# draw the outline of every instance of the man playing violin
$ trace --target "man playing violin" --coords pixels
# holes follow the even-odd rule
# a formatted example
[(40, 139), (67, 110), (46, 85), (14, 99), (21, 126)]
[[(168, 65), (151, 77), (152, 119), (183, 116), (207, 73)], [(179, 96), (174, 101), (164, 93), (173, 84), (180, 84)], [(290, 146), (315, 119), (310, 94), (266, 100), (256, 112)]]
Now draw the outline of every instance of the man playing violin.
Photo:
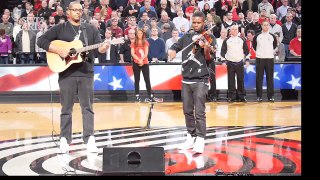
[(208, 34), (204, 29), (204, 24), (205, 16), (203, 12), (197, 11), (192, 16), (192, 26), (193, 32), (188, 32), (181, 37), (176, 43), (172, 45), (168, 51), (169, 60), (175, 57), (178, 51), (182, 51), (182, 92), (183, 110), (185, 117), (185, 121), (187, 129), (187, 140), (179, 146), (179, 149), (187, 149), (192, 148), (193, 153), (203, 153), (204, 149), (206, 133), (206, 121), (205, 104), (209, 86), (208, 81), (209, 75), (209, 71), (207, 66), (206, 59), (211, 59), (212, 52), (210, 52), (210, 48), (215, 46), (216, 43), (215, 38), (212, 34)]

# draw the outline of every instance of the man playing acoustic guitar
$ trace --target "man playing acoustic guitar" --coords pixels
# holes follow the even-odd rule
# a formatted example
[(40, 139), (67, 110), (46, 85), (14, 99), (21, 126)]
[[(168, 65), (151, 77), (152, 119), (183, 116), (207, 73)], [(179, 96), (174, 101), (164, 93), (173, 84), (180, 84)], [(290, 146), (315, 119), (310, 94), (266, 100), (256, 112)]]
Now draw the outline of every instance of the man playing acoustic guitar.
[[(88, 54), (82, 55), (83, 61), (70, 65), (66, 70), (59, 73), (59, 80), (58, 80), (60, 91), (60, 96), (62, 108), (60, 118), (60, 144), (59, 153), (68, 153), (70, 144), (72, 140), (72, 114), (74, 102), (74, 96), (78, 95), (81, 108), (83, 123), (83, 140), (87, 147), (87, 152), (97, 152), (98, 150), (95, 143), (94, 130), (94, 125), (93, 98), (94, 54), (94, 50), (90, 50)], [(55, 40), (60, 40), (70, 42), (78, 39), (82, 41), (86, 46), (96, 44), (102, 42), (99, 32), (94, 26), (86, 23), (81, 23), (81, 18), (83, 11), (82, 6), (76, 2), (71, 2), (67, 11), (69, 18), (67, 22), (55, 26), (49, 29), (46, 33), (39, 37), (37, 45), (49, 52), (57, 54), (64, 59), (70, 56), (70, 49), (60, 46), (56, 46), (51, 42)], [(99, 53), (105, 53), (109, 45), (106, 43), (102, 44), (98, 49)], [(58, 58), (57, 61), (61, 61)]]

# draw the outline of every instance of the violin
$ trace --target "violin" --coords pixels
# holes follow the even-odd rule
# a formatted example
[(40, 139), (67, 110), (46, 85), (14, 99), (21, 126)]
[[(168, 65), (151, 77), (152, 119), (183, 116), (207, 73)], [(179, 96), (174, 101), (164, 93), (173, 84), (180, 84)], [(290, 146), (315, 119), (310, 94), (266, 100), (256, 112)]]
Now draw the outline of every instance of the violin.
[(211, 45), (214, 40), (214, 36), (211, 35), (211, 31), (210, 31), (214, 26), (211, 27), (211, 28), (207, 30), (203, 30), (201, 34), (193, 36), (192, 40), (194, 41), (194, 45), (192, 51), (194, 54), (199, 47), (204, 48), (204, 56), (206, 60), (211, 60), (211, 51), (214, 52), (216, 51), (216, 49), (215, 47)]

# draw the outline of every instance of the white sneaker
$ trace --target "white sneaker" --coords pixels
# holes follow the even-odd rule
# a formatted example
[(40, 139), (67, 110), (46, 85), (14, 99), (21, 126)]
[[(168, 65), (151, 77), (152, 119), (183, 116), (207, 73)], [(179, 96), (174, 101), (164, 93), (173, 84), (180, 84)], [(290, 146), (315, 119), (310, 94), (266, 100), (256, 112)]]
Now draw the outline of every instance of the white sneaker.
[(194, 144), (194, 148), (191, 150), (196, 153), (200, 153), (202, 154), (204, 150), (205, 145), (205, 141), (204, 138), (201, 137), (197, 137), (195, 142)]
[(69, 144), (67, 143), (67, 139), (65, 137), (61, 137), (60, 139), (60, 143), (58, 151), (58, 153), (67, 153), (69, 150)]
[(87, 143), (87, 150), (88, 152), (97, 153), (98, 151), (98, 149), (96, 145), (94, 136), (90, 136)]
[(188, 149), (193, 148), (195, 139), (197, 137), (192, 137), (191, 134), (187, 133), (187, 139), (184, 143), (180, 144), (179, 149), (184, 150)]

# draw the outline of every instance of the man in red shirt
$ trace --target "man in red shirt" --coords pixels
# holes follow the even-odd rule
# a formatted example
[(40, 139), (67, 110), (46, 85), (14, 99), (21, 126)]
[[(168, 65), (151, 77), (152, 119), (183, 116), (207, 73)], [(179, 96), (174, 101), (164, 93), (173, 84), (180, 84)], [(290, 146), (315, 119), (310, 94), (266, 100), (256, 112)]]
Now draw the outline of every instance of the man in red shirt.
[(297, 28), (297, 37), (296, 37), (290, 41), (289, 48), (291, 55), (296, 56), (301, 56), (301, 26), (300, 24)]

